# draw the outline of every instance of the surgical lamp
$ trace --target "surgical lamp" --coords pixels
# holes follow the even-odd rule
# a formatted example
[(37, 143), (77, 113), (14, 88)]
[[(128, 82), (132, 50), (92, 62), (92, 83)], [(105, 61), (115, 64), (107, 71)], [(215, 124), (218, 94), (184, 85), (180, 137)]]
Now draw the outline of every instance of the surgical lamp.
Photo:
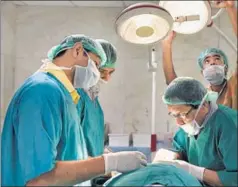
[[(181, 34), (192, 34), (196, 33), (200, 31), (204, 28), (208, 26), (214, 28), (227, 42), (232, 48), (236, 53), (237, 51), (237, 46), (214, 24), (213, 20), (217, 19), (224, 11), (224, 8), (219, 9), (219, 10), (213, 17), (211, 14), (211, 9), (213, 6), (214, 1), (161, 1), (160, 0), (159, 5), (168, 11), (174, 19), (173, 28), (174, 31)], [(187, 16), (196, 18), (194, 17), (196, 16), (188, 16), (190, 15), (195, 15), (199, 16), (199, 19), (192, 21), (183, 21), (186, 15)], [(179, 19), (182, 20), (182, 22), (179, 22)]]

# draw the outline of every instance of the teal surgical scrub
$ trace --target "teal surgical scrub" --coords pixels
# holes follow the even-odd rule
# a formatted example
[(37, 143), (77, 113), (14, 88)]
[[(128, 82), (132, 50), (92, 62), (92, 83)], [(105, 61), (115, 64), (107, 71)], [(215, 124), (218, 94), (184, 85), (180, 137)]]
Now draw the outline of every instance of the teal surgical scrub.
[(181, 153), (184, 160), (194, 165), (200, 166), (212, 170), (217, 171), (217, 173), (221, 182), (224, 186), (238, 186), (237, 175), (238, 168), (237, 161), (238, 157), (237, 152), (237, 111), (229, 108), (225, 106), (219, 105), (217, 110), (213, 114), (207, 122), (204, 128), (197, 137), (192, 136), (188, 137), (186, 133), (181, 129), (177, 132), (174, 138), (173, 142), (173, 146), (176, 151)]
[(57, 80), (53, 75), (43, 72), (37, 72), (27, 79), (21, 87), (15, 94), (8, 108), (3, 128), (1, 140), (1, 178), (2, 186), (24, 186), (29, 181), (39, 176), (44, 173), (48, 172), (54, 168), (57, 161), (81, 160), (88, 158), (86, 146), (80, 122), (80, 117), (76, 105), (73, 101), (71, 96), (62, 83)]
[(85, 138), (87, 148), (89, 156), (93, 157), (102, 155), (103, 154), (104, 146), (104, 115), (102, 109), (98, 100), (98, 96), (95, 97), (97, 98), (91, 99), (89, 96), (83, 89), (77, 89), (78, 92), (81, 97), (81, 98), (77, 106), (79, 109), (81, 117), (83, 131)]
[(161, 164), (149, 164), (148, 166), (137, 170), (132, 171), (128, 173), (118, 175), (107, 181), (104, 185), (105, 186), (110, 186), (114, 187), (119, 186), (126, 186), (130, 187), (135, 186), (148, 186), (154, 184), (159, 184), (165, 186), (202, 186), (198, 180), (194, 177), (184, 170), (171, 165)]

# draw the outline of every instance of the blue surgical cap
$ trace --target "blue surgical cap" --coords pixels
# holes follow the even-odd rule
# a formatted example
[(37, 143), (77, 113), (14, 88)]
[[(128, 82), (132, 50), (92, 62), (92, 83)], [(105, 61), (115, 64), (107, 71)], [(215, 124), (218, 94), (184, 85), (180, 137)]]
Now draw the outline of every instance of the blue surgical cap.
[(95, 54), (101, 59), (101, 64), (99, 65), (104, 65), (106, 61), (107, 60), (106, 55), (100, 43), (89, 37), (84, 35), (78, 34), (74, 35), (67, 36), (60, 44), (59, 44), (53, 47), (49, 50), (47, 55), (49, 60), (51, 60), (51, 61), (61, 52), (67, 49), (71, 48), (78, 42), (82, 43), (83, 48), (88, 51)]
[(175, 79), (168, 85), (168, 86), (162, 98), (164, 103), (170, 105), (198, 105), (200, 104), (207, 93), (207, 89), (203, 86), (203, 84), (193, 78), (189, 77), (179, 77)]
[(228, 61), (227, 57), (223, 51), (217, 48), (209, 48), (205, 50), (199, 55), (197, 62), (200, 68), (203, 69), (203, 64), (206, 57), (210, 55), (220, 55), (223, 59), (224, 64), (228, 67)]

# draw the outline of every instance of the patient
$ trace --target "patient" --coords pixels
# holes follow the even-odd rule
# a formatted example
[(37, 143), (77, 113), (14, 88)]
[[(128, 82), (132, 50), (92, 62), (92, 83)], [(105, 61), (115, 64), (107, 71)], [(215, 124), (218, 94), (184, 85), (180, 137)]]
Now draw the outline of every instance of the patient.
[(156, 164), (150, 164), (146, 167), (123, 174), (120, 174), (112, 178), (105, 183), (104, 186), (154, 186), (152, 187), (159, 186), (202, 186), (200, 182), (194, 177), (184, 170), (171, 165), (158, 163)]

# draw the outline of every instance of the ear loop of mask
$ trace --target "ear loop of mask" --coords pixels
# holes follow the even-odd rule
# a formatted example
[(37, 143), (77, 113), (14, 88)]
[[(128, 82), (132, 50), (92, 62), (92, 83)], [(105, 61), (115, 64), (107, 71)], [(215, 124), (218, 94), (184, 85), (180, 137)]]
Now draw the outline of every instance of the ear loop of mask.
[[(200, 111), (200, 110), (202, 107), (204, 103), (207, 99), (209, 92), (207, 92), (205, 96), (203, 98), (201, 102), (199, 107), (198, 108), (196, 113), (195, 114), (194, 121), (196, 121), (196, 118), (198, 114)], [(199, 126), (199, 128), (203, 128), (203, 126)]]
[(227, 79), (228, 67), (229, 66), (224, 63), (224, 59), (221, 55), (217, 54), (221, 57), (220, 58), (224, 65), (224, 78), (226, 81), (223, 86), (219, 93), (218, 94), (218, 98), (219, 98), (221, 94), (224, 90), (227, 84)]
[[(95, 61), (92, 60), (89, 55), (87, 51), (84, 49), (84, 55), (88, 57), (88, 60), (91, 60), (95, 65), (99, 72), (99, 65), (96, 64)], [(89, 63), (88, 64), (89, 66)]]
[(83, 50), (84, 56), (89, 57), (89, 56), (86, 50), (85, 49)]
[(224, 58), (220, 55), (219, 54), (220, 58), (220, 59), (224, 65), (224, 75), (225, 77), (223, 78), (227, 80), (227, 76), (226, 78), (228, 72), (225, 71), (228, 70), (228, 65), (224, 63)]

